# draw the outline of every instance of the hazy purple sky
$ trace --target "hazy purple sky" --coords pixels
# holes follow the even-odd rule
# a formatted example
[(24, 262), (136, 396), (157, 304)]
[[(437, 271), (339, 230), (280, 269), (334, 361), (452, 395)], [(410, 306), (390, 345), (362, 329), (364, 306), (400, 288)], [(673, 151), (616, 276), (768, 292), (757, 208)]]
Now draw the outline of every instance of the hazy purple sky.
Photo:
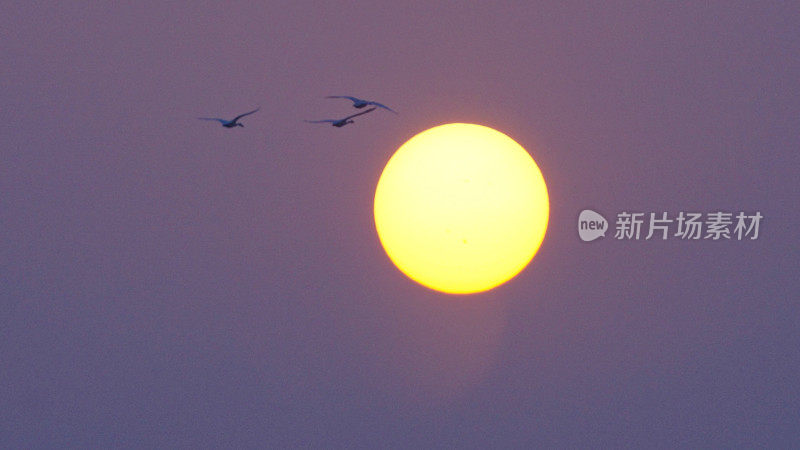
[[(800, 165), (800, 6), (795, 2), (546, 2), (324, 2), (135, 2), (133, 6), (97, 6), (98, 2), (44, 1), (3, 5), (0, 27), (0, 447), (258, 447), (262, 446), (477, 447), (800, 447), (800, 258), (798, 180)], [(373, 227), (372, 200), (379, 173), (398, 145), (424, 129), (447, 122), (476, 122), (507, 133), (530, 151), (546, 179), (552, 208), (547, 237), (532, 264), (514, 280), (488, 293), (464, 297), (434, 293), (405, 278), (385, 256)], [(760, 211), (764, 217), (757, 241), (578, 241), (575, 218), (587, 206), (613, 217), (618, 211)], [(342, 129), (301, 122), (350, 113), (347, 101), (322, 98), (336, 93), (374, 98), (398, 109), (400, 115), (377, 111)], [(231, 116), (262, 106), (235, 131), (195, 117)]]

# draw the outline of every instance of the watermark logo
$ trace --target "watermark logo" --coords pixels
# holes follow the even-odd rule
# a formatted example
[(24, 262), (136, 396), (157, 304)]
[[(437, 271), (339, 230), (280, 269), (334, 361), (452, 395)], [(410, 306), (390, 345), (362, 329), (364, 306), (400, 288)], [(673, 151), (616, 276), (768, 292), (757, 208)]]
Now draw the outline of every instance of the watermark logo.
[(580, 212), (578, 220), (578, 231), (580, 239), (585, 242), (589, 242), (604, 236), (608, 228), (608, 222), (601, 214), (589, 209), (587, 209)]
[[(758, 211), (752, 214), (741, 211), (737, 213), (720, 211), (706, 213), (682, 211), (671, 217), (665, 212), (656, 213), (632, 212), (622, 211), (616, 217), (614, 240), (648, 240), (655, 239), (666, 240), (671, 238), (683, 240), (756, 240), (759, 236), (759, 228), (763, 215)], [(578, 230), (581, 241), (589, 242), (606, 235), (608, 224), (604, 217), (589, 209), (581, 211), (578, 221)], [(641, 230), (646, 227), (646, 233)]]

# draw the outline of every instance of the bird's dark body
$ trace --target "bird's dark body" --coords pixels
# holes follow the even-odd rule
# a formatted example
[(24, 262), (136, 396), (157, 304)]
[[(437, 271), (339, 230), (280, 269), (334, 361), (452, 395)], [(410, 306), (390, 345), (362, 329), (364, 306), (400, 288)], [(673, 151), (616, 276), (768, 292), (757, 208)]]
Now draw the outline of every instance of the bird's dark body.
[(227, 128), (244, 127), (244, 125), (238, 121), (244, 117), (254, 113), (260, 110), (260, 107), (254, 110), (237, 116), (233, 120), (228, 120), (220, 118), (198, 118), (201, 120), (218, 121), (223, 127)]
[(322, 120), (312, 121), (306, 120), (306, 122), (313, 123), (330, 123), (334, 127), (340, 128), (348, 124), (354, 123), (352, 118), (366, 114), (375, 110), (374, 107), (367, 110), (349, 116), (342, 119), (335, 120), (333, 119)]
[(397, 114), (394, 110), (380, 103), (373, 101), (362, 99), (356, 97), (348, 96), (328, 96), (325, 98), (342, 98), (347, 99), (351, 101), (354, 108), (359, 109), (372, 105), (382, 108)]

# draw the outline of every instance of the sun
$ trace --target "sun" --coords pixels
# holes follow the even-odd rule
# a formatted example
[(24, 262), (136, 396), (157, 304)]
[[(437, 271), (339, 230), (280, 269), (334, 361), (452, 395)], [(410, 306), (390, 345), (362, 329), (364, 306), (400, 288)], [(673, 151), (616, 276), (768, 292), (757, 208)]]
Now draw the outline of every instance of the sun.
[(381, 243), (392, 262), (408, 277), (429, 288), (451, 294), (477, 293), (491, 289), (511, 279), (526, 267), (538, 250), (544, 238), (549, 216), (549, 200), (544, 179), (536, 163), (527, 151), (511, 138), (494, 129), (475, 124), (453, 123), (431, 128), (412, 137), (395, 152), (382, 172), (375, 192), (374, 213), (377, 232)]

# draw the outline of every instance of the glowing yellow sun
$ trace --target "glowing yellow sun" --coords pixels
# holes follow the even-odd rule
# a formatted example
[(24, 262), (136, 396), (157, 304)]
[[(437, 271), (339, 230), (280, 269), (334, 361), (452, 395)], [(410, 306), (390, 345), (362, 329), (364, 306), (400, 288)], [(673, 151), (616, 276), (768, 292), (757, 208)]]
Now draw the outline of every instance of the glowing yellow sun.
[(374, 210), (377, 231), (381, 242), (389, 257), (403, 273), (423, 285), (442, 292), (462, 294), (479, 292), (491, 289), (513, 278), (532, 260), (544, 237), (549, 215), (549, 201), (546, 186), (540, 170), (526, 150), (506, 135), (491, 128), (472, 124), (454, 123), (431, 128), (413, 137), (400, 147), (386, 165), (376, 188)]

